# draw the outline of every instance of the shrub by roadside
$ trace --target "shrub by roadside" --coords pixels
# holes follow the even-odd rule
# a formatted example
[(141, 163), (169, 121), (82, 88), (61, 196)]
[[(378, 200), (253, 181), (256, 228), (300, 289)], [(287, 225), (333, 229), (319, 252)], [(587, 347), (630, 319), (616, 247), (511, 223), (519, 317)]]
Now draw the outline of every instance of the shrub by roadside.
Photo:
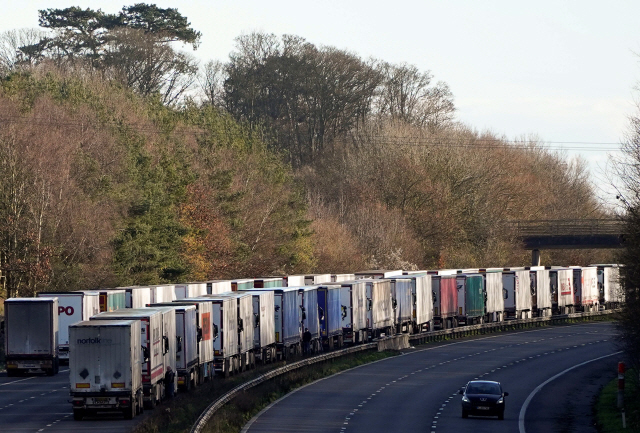
[(618, 379), (613, 380), (603, 388), (596, 404), (596, 416), (598, 431), (602, 433), (617, 433), (640, 432), (640, 400), (638, 397), (639, 388), (637, 383), (630, 379), (634, 374), (632, 370), (626, 372), (625, 395), (624, 399), (625, 403), (626, 429), (622, 429), (622, 419), (620, 410), (617, 407), (617, 393)]

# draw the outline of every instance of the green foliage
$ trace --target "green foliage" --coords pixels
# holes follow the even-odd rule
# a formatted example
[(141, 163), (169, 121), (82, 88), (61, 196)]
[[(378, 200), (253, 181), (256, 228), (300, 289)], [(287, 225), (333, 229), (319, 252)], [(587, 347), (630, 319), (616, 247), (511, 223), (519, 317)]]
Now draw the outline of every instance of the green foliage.
[[(625, 412), (627, 429), (622, 429), (622, 417), (621, 412), (617, 407), (617, 393), (618, 379), (614, 379), (605, 386), (598, 397), (595, 407), (598, 431), (602, 433), (624, 433), (634, 431), (640, 431), (640, 401), (637, 397), (640, 390), (637, 381), (631, 381), (627, 380), (625, 384)], [(627, 377), (638, 376), (631, 370), (626, 373)]]

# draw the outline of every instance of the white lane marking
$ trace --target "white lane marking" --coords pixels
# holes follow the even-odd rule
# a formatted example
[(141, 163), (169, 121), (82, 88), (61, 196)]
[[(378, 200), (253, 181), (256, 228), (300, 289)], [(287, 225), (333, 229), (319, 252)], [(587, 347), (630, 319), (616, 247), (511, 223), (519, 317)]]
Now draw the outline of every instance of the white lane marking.
[(24, 381), (33, 379), (39, 376), (32, 376), (22, 379), (16, 380), (14, 381), (1, 384), (0, 385), (0, 386), (4, 386), (13, 384), (15, 383)]
[(526, 433), (525, 426), (525, 417), (528, 406), (535, 395), (547, 384), (570, 371), (590, 363), (596, 361), (617, 355), (623, 353), (622, 351), (618, 351), (610, 354), (586, 361), (568, 368), (552, 377), (548, 379), (544, 382), (536, 387), (529, 395), (521, 408), (519, 415), (519, 433)]

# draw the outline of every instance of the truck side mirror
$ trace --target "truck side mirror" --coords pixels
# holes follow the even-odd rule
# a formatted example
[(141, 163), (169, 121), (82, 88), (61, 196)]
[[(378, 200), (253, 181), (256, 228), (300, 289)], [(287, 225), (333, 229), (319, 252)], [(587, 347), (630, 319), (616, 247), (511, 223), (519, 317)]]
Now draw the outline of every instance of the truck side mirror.
[(258, 328), (260, 325), (260, 318), (258, 314), (254, 314), (254, 328)]
[(243, 325), (243, 320), (242, 318), (238, 318), (238, 331), (241, 332), (244, 330)]
[(213, 331), (212, 329), (213, 337), (214, 342), (217, 338), (219, 334), (218, 326), (215, 324), (213, 324)]
[(197, 327), (197, 342), (199, 343), (202, 339), (202, 329), (201, 327)]
[(181, 352), (182, 350), (182, 337), (178, 337), (180, 336), (176, 337), (176, 352)]

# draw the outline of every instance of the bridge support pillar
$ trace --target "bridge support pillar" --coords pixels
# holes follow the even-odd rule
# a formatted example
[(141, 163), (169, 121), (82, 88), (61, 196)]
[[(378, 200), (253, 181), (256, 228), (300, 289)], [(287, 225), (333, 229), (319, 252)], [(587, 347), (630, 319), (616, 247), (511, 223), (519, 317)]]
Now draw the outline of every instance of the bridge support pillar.
[(540, 250), (536, 249), (532, 250), (532, 266), (540, 266), (541, 257), (540, 256)]

